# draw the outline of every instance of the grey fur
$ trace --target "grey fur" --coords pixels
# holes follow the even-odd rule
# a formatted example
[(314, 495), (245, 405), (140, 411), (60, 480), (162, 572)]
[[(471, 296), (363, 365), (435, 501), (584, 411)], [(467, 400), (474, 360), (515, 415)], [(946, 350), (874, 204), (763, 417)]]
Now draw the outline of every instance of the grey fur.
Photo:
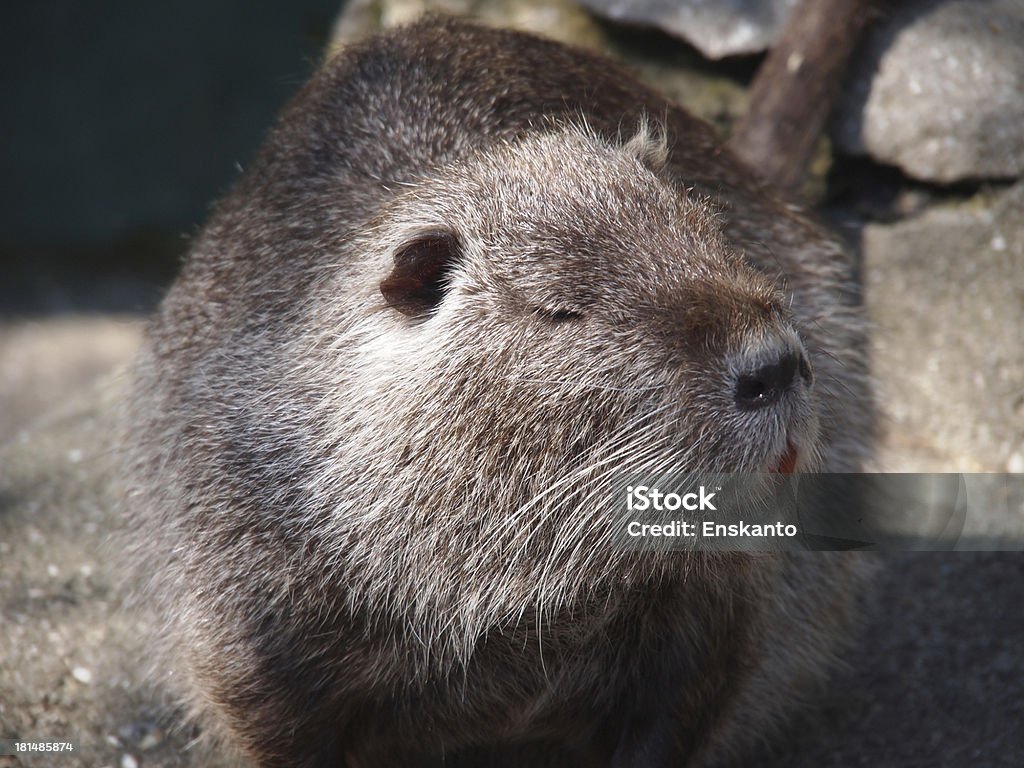
[[(828, 233), (758, 184), (717, 143), (707, 127), (596, 56), (520, 34), (433, 18), (351, 48), (328, 61), (285, 112), (256, 161), (208, 223), (150, 329), (128, 411), (129, 520), (149, 595), (166, 618), (161, 657), (205, 731), (262, 766), (493, 765), (699, 765), (724, 760), (769, 728), (820, 681), (849, 622), (864, 565), (849, 556), (649, 555), (613, 550), (597, 525), (610, 503), (604, 480), (612, 470), (766, 470), (795, 442), (804, 468), (857, 471), (869, 454), (873, 425), (862, 310), (847, 255)], [(449, 234), (462, 250), (437, 309), (411, 318), (384, 302), (380, 288), (404, 248), (437, 231)], [(816, 381), (770, 409), (742, 413), (732, 400), (735, 376), (779, 347), (807, 349)]]

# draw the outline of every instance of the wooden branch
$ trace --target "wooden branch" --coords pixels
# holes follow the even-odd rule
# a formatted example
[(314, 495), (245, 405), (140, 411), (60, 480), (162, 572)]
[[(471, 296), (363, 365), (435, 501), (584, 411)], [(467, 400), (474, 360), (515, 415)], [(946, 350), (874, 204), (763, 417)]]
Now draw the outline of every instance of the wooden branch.
[(870, 0), (804, 0), (794, 8), (778, 42), (765, 59), (752, 84), (749, 108), (738, 124), (728, 143), (730, 148), (764, 178), (792, 194), (798, 195), (806, 180), (808, 169), (817, 141), (840, 87), (849, 57), (870, 17)]

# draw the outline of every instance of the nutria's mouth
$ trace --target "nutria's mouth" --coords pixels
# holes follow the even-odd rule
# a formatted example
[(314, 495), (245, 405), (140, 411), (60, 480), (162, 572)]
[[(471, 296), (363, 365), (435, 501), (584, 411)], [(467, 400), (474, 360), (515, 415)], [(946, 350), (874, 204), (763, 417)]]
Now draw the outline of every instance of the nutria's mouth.
[(769, 468), (769, 472), (790, 475), (795, 471), (799, 455), (798, 451), (792, 440), (787, 438), (786, 449), (782, 456), (776, 464)]

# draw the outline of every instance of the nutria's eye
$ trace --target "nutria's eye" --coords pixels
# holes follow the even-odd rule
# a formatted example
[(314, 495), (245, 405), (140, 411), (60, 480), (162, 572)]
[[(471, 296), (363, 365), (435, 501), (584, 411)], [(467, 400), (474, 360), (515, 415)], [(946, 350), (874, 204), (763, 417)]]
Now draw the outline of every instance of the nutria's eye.
[(394, 257), (395, 266), (391, 272), (380, 284), (380, 291), (389, 306), (409, 316), (423, 316), (437, 308), (446, 293), (451, 272), (461, 254), (461, 246), (455, 234), (447, 231), (431, 231), (423, 233), (397, 250)]
[(552, 309), (540, 307), (534, 309), (538, 315), (551, 322), (556, 323), (562, 323), (582, 320), (584, 316), (583, 313), (577, 310), (564, 308), (558, 309)]

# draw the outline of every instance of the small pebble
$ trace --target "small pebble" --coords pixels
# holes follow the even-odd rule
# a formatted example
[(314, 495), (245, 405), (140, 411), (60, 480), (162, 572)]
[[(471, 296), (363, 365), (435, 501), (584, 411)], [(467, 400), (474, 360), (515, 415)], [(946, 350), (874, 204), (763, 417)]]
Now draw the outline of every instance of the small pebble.
[(126, 753), (122, 755), (120, 762), (120, 768), (138, 768), (139, 764), (136, 758), (129, 753)]
[(72, 676), (78, 681), (84, 684), (89, 684), (92, 680), (92, 674), (89, 670), (81, 666), (77, 666), (72, 669)]

